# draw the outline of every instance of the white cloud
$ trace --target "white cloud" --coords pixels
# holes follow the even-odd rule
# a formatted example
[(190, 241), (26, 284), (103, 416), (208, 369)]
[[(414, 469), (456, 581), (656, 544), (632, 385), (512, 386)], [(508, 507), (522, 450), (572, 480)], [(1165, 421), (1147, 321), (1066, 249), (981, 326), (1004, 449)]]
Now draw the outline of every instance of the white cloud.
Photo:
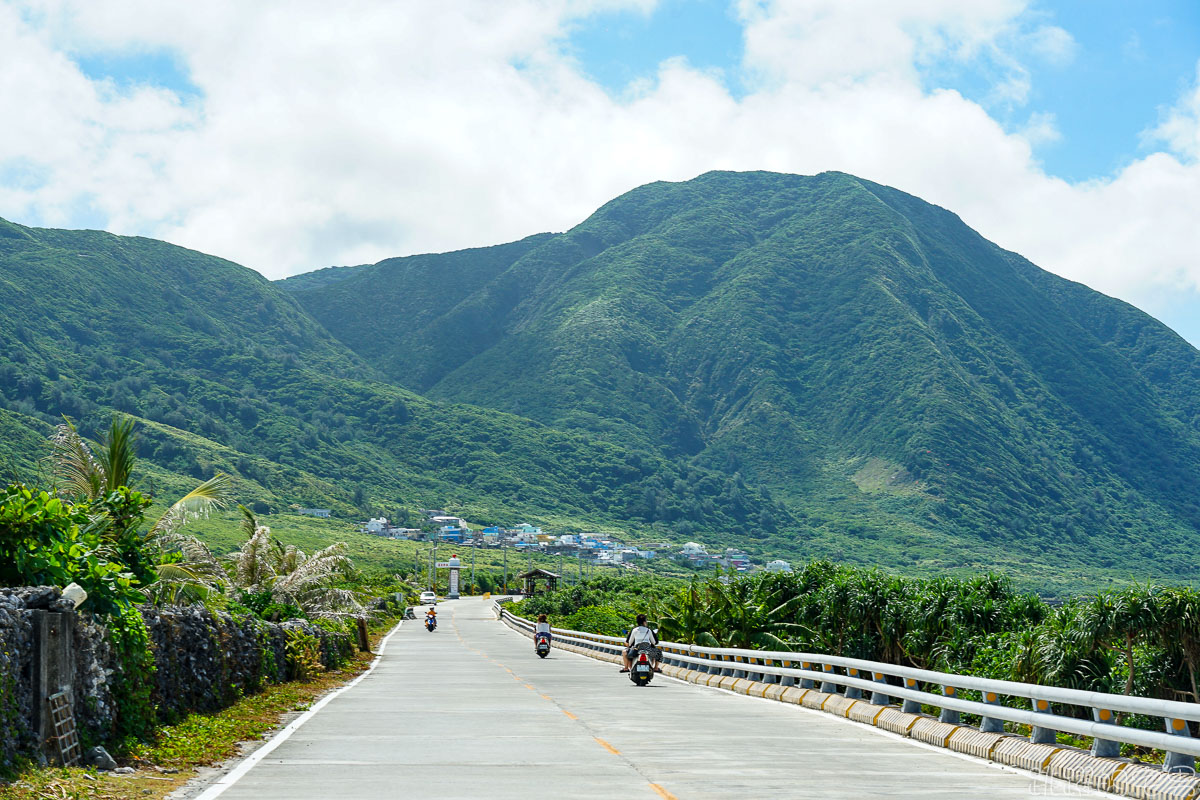
[[(614, 195), (651, 180), (689, 178), (708, 169), (767, 169), (808, 173), (837, 168), (904, 189), (957, 212), (986, 236), (1056, 272), (1139, 303), (1183, 287), (1200, 288), (1200, 244), (1192, 210), (1200, 206), (1200, 92), (1186, 96), (1155, 131), (1172, 152), (1150, 154), (1104, 180), (1073, 185), (1042, 173), (1032, 148), (1057, 136), (1052, 117), (1033, 115), (1021, 131), (1007, 132), (984, 108), (953, 91), (923, 88), (921, 67), (940, 58), (968, 60), (983, 52), (1003, 69), (998, 88), (1016, 105), (1030, 89), (1021, 58), (1069, 59), (1075, 42), (1061, 29), (1030, 26), (1019, 0), (913, 0), (741, 0), (736, 7), (744, 29), (750, 93), (734, 98), (718, 76), (675, 58), (617, 99), (587, 79), (562, 46), (568, 31), (598, 9), (621, 7), (647, 12), (654, 0), (481, 0), (431, 4), (230, 3), (180, 4), (141, 0), (48, 0), (20, 8), (0, 0), (0, 182), (0, 216), (68, 225), (82, 203), (91, 203), (117, 232), (153, 235), (242, 262), (274, 277), (333, 263), (361, 263), (393, 255), (494, 243), (573, 225)], [(89, 81), (71, 56), (140, 49), (174, 51), (202, 94), (186, 102), (166, 90)]]
[(1160, 124), (1150, 132), (1150, 138), (1165, 142), (1175, 153), (1193, 161), (1200, 159), (1200, 63), (1198, 63), (1195, 84), (1179, 101), (1176, 105), (1168, 110)]
[(1029, 46), (1031, 51), (1052, 64), (1061, 65), (1066, 64), (1073, 60), (1077, 52), (1078, 47), (1074, 38), (1065, 30), (1060, 27), (1049, 25), (1044, 25), (1035, 29), (1028, 37)]

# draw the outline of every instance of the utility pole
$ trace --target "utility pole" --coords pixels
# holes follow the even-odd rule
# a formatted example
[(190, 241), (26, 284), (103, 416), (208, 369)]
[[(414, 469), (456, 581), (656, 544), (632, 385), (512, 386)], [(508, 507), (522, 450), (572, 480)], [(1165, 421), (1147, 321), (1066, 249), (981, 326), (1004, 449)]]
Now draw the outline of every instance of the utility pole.
[(583, 568), (582, 549), (577, 554), (578, 564), (579, 570), (578, 575), (578, 579), (577, 584), (582, 584), (583, 580)]
[(507, 572), (507, 537), (502, 532), (501, 536), (503, 559), (503, 578), (502, 591), (505, 595), (508, 593)]
[(436, 592), (436, 562), (437, 540), (435, 539), (432, 545), (431, 550), (429, 570), (430, 570), (430, 590)]
[(478, 547), (478, 543), (477, 541), (473, 543), (472, 551), (471, 580), (472, 591), (474, 591), (476, 586), (476, 552)]

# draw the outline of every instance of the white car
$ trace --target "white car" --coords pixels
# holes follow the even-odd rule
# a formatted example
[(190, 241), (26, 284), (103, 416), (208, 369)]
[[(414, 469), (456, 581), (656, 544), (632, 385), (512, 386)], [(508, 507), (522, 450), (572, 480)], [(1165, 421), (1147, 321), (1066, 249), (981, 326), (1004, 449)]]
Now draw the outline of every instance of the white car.
[(426, 591), (421, 593), (420, 598), (420, 605), (437, 605), (437, 594), (431, 591)]

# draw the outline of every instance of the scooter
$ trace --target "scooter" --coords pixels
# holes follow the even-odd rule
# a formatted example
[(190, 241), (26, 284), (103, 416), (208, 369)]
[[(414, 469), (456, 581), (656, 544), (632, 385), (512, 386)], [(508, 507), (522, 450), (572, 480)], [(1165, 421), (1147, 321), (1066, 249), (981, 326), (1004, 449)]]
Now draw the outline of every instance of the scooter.
[(630, 669), (630, 679), (637, 686), (646, 686), (651, 682), (654, 672), (649, 646), (643, 644), (636, 647), (632, 665)]
[(437, 622), (436, 617), (431, 616), (427, 616), (426, 619), (425, 626), (429, 632), (433, 632), (437, 626)]
[(535, 635), (535, 653), (541, 658), (546, 658), (550, 651), (551, 647), (549, 636), (543, 633)]

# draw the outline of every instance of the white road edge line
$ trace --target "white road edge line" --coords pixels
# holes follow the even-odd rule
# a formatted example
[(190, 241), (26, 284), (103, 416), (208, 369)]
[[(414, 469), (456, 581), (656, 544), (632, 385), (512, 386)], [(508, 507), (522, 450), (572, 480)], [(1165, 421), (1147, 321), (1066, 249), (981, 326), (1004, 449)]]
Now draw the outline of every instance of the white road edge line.
[(193, 800), (213, 800), (232, 786), (260, 761), (272, 752), (328, 703), (344, 692), (352, 688), (370, 674), (380, 662), (390, 639), (401, 627), (403, 620), (393, 628), (381, 642), (377, 655), (365, 672), (344, 686), (326, 695), (310, 708), (280, 731), (265, 744), (252, 753), (232, 770), (210, 786)]

